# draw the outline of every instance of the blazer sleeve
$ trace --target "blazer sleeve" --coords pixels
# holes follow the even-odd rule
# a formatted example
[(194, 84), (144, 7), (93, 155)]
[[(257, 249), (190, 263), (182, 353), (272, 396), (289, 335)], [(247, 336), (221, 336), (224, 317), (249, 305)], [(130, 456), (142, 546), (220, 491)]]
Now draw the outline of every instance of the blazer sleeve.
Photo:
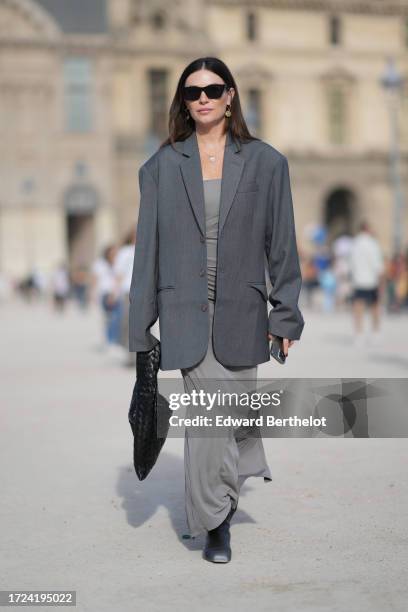
[(298, 307), (298, 302), (302, 281), (296, 240), (294, 216), (288, 162), (286, 157), (282, 155), (274, 167), (272, 179), (268, 211), (266, 238), (266, 251), (269, 275), (272, 286), (268, 299), (273, 308), (270, 310), (268, 329), (271, 334), (294, 340), (300, 339), (304, 325), (304, 319)]
[(159, 341), (150, 331), (150, 327), (155, 323), (158, 317), (157, 295), (158, 273), (158, 219), (157, 186), (155, 180), (145, 166), (141, 166), (139, 173), (140, 203), (139, 208), (131, 285), (129, 295), (129, 352), (147, 351), (154, 347)]

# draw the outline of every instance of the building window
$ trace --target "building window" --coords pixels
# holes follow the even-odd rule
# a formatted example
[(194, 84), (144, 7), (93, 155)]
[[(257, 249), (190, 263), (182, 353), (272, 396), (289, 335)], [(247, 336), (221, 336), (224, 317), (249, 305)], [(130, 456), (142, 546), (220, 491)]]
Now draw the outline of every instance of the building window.
[(165, 15), (161, 12), (155, 12), (151, 17), (151, 22), (154, 29), (159, 30), (164, 29), (166, 22)]
[(329, 87), (328, 92), (329, 129), (329, 139), (331, 144), (344, 144), (346, 139), (346, 97), (344, 89), (341, 85), (334, 84)]
[(168, 119), (167, 96), (167, 79), (168, 75), (167, 70), (161, 69), (151, 69), (149, 72), (149, 98), (150, 120), (150, 135), (155, 137), (160, 140), (166, 138), (168, 131), (168, 127), (167, 123)]
[(92, 102), (91, 98), (92, 90), (92, 67), (91, 62), (88, 58), (80, 57), (72, 57), (64, 60), (64, 91), (65, 113), (65, 127), (68, 132), (88, 132), (92, 130)]
[(335, 15), (329, 16), (329, 25), (330, 33), (329, 31), (330, 41), (330, 45), (337, 45), (341, 44), (341, 22), (339, 17)]
[(258, 89), (252, 88), (247, 91), (247, 104), (246, 121), (248, 128), (252, 134), (259, 137), (261, 132), (261, 93)]
[(257, 36), (257, 24), (256, 17), (255, 13), (251, 12), (250, 12), (246, 14), (246, 36), (248, 40), (252, 41), (256, 40)]

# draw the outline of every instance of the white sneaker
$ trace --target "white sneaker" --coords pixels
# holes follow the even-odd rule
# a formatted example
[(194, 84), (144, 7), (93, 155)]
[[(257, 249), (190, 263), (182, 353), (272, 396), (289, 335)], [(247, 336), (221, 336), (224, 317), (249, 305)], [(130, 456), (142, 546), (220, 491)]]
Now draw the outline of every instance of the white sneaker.
[(371, 332), (368, 337), (369, 341), (369, 345), (373, 347), (377, 347), (380, 346), (383, 340), (383, 336), (382, 331), (378, 330), (374, 330), (376, 331), (371, 331)]

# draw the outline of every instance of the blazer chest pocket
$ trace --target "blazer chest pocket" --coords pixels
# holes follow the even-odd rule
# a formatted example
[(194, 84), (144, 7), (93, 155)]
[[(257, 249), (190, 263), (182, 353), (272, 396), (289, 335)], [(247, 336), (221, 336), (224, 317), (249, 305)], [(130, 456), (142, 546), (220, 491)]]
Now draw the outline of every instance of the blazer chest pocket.
[(237, 193), (244, 193), (255, 192), (259, 190), (259, 184), (254, 181), (249, 181), (244, 183), (240, 184), (237, 190)]
[(157, 287), (157, 292), (158, 292), (175, 289), (175, 286), (173, 285), (167, 284), (169, 285), (161, 285)]

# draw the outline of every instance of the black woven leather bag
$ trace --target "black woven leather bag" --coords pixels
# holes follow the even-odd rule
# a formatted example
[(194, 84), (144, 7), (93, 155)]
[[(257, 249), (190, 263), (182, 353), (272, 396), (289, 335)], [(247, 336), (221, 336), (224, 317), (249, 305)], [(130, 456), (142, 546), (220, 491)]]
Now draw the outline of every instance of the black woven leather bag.
[[(161, 347), (159, 342), (149, 351), (137, 352), (136, 359), (136, 374), (137, 378), (134, 387), (128, 415), (128, 419), (131, 427), (134, 439), (133, 450), (133, 458), (134, 468), (139, 480), (145, 479), (155, 464), (167, 436), (169, 425), (169, 418), (172, 412), (166, 399), (158, 393), (157, 373), (159, 368)], [(160, 433), (163, 437), (157, 437), (157, 430), (158, 416), (160, 420)]]

